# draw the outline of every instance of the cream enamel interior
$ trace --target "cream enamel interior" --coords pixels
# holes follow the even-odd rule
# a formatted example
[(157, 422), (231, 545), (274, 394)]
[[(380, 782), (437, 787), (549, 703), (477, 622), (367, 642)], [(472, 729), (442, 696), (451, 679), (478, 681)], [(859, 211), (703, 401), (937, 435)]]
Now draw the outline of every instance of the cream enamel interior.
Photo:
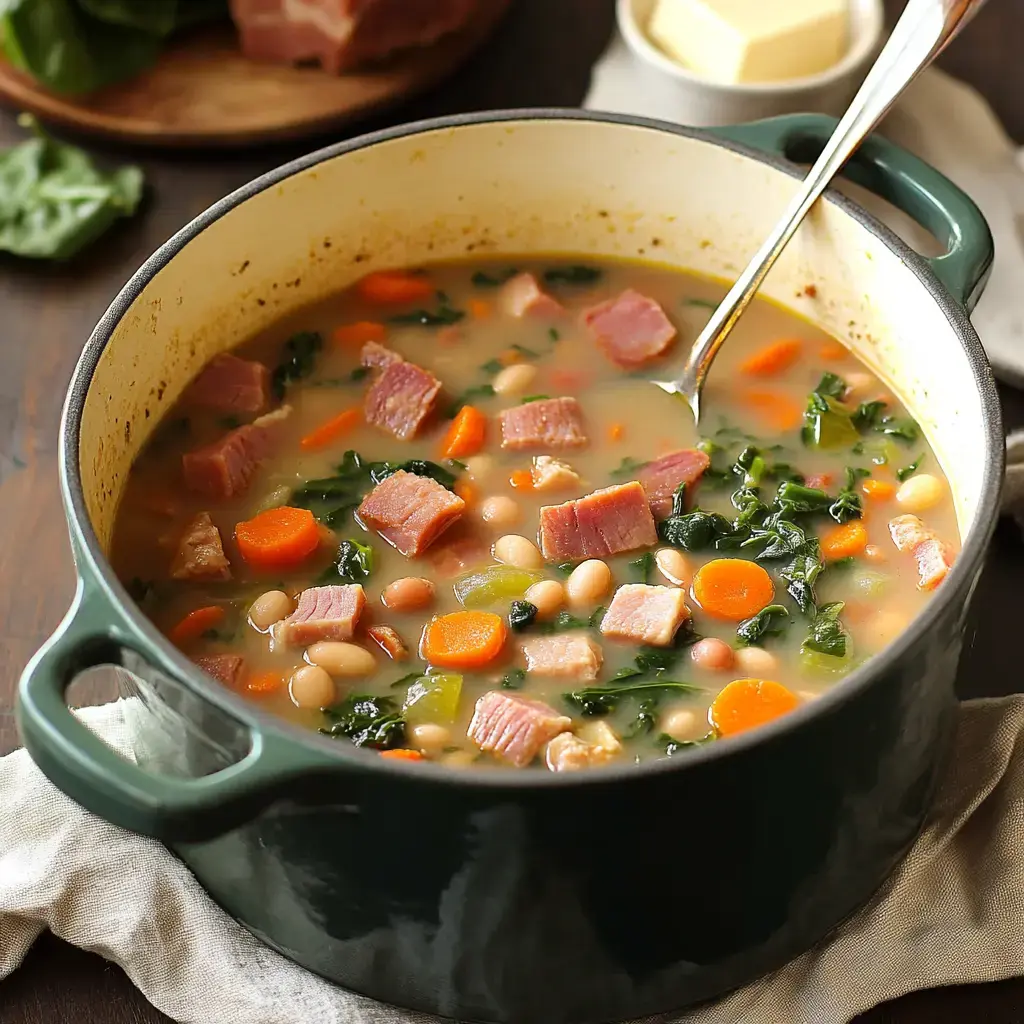
[[(109, 543), (117, 505), (131, 462), (164, 412), (206, 360), (283, 315), (342, 287), (372, 269), (472, 254), (577, 253), (652, 260), (717, 276), (733, 277), (770, 228), (798, 184), (783, 172), (710, 143), (640, 126), (565, 118), (465, 124), (396, 138), (326, 160), (247, 199), (199, 233), (152, 279), (119, 321), (98, 363), (85, 400), (80, 437), (81, 474), (88, 513), (104, 551)], [(985, 435), (982, 401), (968, 359), (952, 326), (918, 277), (872, 233), (831, 202), (816, 208), (768, 278), (764, 293), (836, 335), (894, 386), (925, 430), (952, 485), (962, 535), (971, 527), (983, 489)]]

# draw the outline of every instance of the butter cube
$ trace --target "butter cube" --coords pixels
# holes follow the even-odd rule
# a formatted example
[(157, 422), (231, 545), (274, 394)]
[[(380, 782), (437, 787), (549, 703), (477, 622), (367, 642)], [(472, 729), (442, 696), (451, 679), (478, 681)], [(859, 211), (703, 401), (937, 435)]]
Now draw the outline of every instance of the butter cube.
[(647, 28), (652, 39), (671, 57), (691, 71), (717, 81), (732, 83), (756, 83), (779, 82), (820, 73), (837, 64), (848, 48), (849, 19), (848, 0), (658, 0)]

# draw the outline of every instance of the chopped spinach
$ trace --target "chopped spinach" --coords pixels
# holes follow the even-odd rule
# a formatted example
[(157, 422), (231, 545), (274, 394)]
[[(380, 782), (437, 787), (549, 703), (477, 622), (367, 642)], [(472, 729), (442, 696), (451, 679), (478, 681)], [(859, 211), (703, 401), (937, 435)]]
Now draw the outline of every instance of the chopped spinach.
[(564, 577), (569, 577), (576, 567), (576, 563), (569, 561), (555, 565), (555, 570)]
[(282, 399), (289, 385), (310, 375), (314, 369), (317, 355), (323, 347), (323, 338), (319, 332), (302, 331), (295, 334), (285, 342), (279, 363), (272, 374), (272, 390), (277, 398)]
[(827, 603), (819, 609), (810, 626), (809, 632), (801, 647), (802, 652), (809, 650), (842, 659), (847, 655), (848, 638), (839, 617), (845, 605), (843, 601)]
[(670, 545), (689, 551), (697, 551), (706, 550), (714, 544), (717, 538), (734, 535), (733, 523), (718, 513), (697, 509), (688, 513), (670, 516), (658, 524), (658, 534), (661, 539)]
[(733, 474), (742, 478), (743, 487), (755, 487), (759, 485), (766, 470), (765, 461), (758, 448), (748, 445), (739, 453), (732, 469)]
[(701, 298), (693, 297), (682, 300), (684, 305), (709, 309), (710, 310), (714, 310), (718, 308), (719, 303)]
[(517, 668), (510, 671), (504, 675), (501, 681), (501, 688), (515, 690), (521, 689), (524, 684), (526, 677), (526, 673), (524, 669)]
[(321, 710), (331, 724), (319, 731), (333, 737), (348, 737), (355, 746), (377, 749), (389, 749), (401, 746), (405, 740), (405, 721), (392, 697), (363, 694), (354, 694), (335, 704)]
[(350, 583), (357, 583), (369, 577), (373, 571), (374, 555), (372, 547), (354, 540), (346, 539), (340, 545), (334, 560), (321, 576), (320, 582), (324, 584), (338, 580)]
[(481, 365), (480, 369), (484, 372), (493, 375), (497, 374), (504, 368), (504, 364), (497, 358), (494, 358)]
[(644, 699), (640, 699), (637, 705), (634, 720), (626, 729), (623, 734), (623, 738), (631, 740), (653, 732), (657, 722), (658, 697), (652, 696)]
[(848, 385), (844, 379), (831, 372), (825, 372), (818, 384), (814, 389), (814, 393), (822, 396), (829, 397), (841, 400), (848, 389)]
[(803, 614), (814, 614), (816, 602), (814, 590), (814, 584), (824, 568), (818, 549), (817, 541), (808, 541), (804, 549), (795, 554), (792, 560), (780, 570), (779, 575), (785, 584), (787, 591)]
[(878, 400), (861, 403), (852, 416), (853, 423), (862, 433), (875, 428), (887, 406), (887, 402)]
[(390, 317), (390, 322), (397, 325), (414, 325), (433, 328), (452, 325), (457, 323), (464, 319), (466, 315), (464, 311), (453, 308), (445, 302), (441, 302), (435, 311), (420, 309)]
[(626, 455), (621, 461), (618, 467), (611, 471), (609, 475), (613, 479), (620, 479), (633, 478), (637, 472), (647, 466), (648, 462), (642, 462)]
[(629, 563), (630, 568), (634, 570), (638, 582), (643, 583), (649, 583), (654, 568), (655, 558), (653, 552), (647, 551), (638, 558)]
[(847, 467), (845, 473), (846, 477), (845, 485), (828, 509), (829, 515), (839, 523), (845, 523), (852, 519), (861, 517), (863, 513), (861, 498), (855, 489), (858, 480), (870, 476), (870, 470), (858, 467)]
[(648, 701), (655, 701), (665, 696), (678, 695), (689, 695), (700, 691), (700, 688), (684, 682), (659, 680), (633, 683), (617, 686), (603, 686), (586, 688), (562, 694), (565, 701), (586, 716), (600, 716), (614, 712), (624, 700), (633, 699)]
[(512, 630), (518, 632), (533, 624), (538, 614), (537, 606), (526, 600), (513, 600), (508, 615), (509, 626)]
[(469, 388), (453, 401), (446, 411), (447, 418), (454, 418), (465, 404), (470, 404), (475, 398), (488, 398), (493, 397), (497, 394), (491, 384), (484, 384), (474, 386)]
[(453, 473), (444, 467), (432, 461), (419, 459), (413, 459), (401, 463), (381, 462), (370, 463), (368, 467), (370, 480), (375, 485), (400, 471), (430, 478), (443, 486), (448, 490), (452, 490), (457, 478)]
[(483, 271), (478, 271), (473, 274), (471, 278), (471, 282), (475, 287), (482, 288), (493, 288), (501, 286), (513, 277), (517, 275), (519, 271), (515, 268), (508, 268), (490, 275)]
[(535, 394), (523, 397), (520, 401), (520, 404), (527, 404), (539, 401), (544, 401), (549, 400), (552, 396), (545, 394)]
[(887, 416), (880, 420), (874, 430), (909, 444), (918, 440), (920, 436), (920, 429), (916, 421), (909, 417), (899, 417)]
[(561, 336), (559, 331), (553, 327), (548, 328), (548, 337), (552, 342), (556, 342), (560, 340)]
[(334, 476), (309, 480), (290, 494), (289, 503), (294, 506), (311, 509), (320, 521), (331, 527), (340, 525), (351, 510), (355, 508), (371, 485), (368, 468), (355, 450), (346, 450)]
[(515, 343), (511, 345), (512, 349), (520, 354), (526, 359), (534, 359), (539, 358), (540, 354), (534, 350), (520, 344)]
[(777, 499), (781, 507), (792, 513), (815, 513), (827, 510), (834, 500), (822, 489), (812, 488), (786, 480), (779, 485), (777, 493)]
[(923, 453), (911, 463), (906, 466), (901, 468), (896, 471), (896, 476), (899, 482), (904, 482), (912, 476), (920, 467), (925, 457), (925, 453)]
[(576, 286), (589, 285), (600, 279), (604, 272), (598, 268), (582, 265), (571, 265), (562, 267), (557, 267), (546, 270), (543, 275), (544, 281), (551, 285), (557, 285), (562, 284)]
[(657, 745), (662, 748), (666, 755), (672, 756), (682, 751), (700, 747), (717, 740), (715, 732), (709, 732), (702, 737), (694, 740), (677, 740), (666, 734), (661, 734), (657, 740)]
[(396, 689), (405, 686), (407, 687), (422, 677), (423, 671), (414, 671), (402, 676), (391, 683), (389, 688)]
[(741, 622), (736, 631), (738, 639), (745, 645), (755, 644), (764, 637), (780, 635), (784, 630), (784, 626), (789, 618), (789, 612), (784, 606), (777, 604), (770, 604), (753, 616)]

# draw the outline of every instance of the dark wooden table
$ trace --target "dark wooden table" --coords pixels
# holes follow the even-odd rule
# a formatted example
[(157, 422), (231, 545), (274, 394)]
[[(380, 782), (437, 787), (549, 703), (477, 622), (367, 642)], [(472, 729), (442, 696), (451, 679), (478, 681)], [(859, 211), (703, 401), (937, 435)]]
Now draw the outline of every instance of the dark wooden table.
[[(317, 144), (298, 147), (275, 147), (235, 155), (131, 154), (144, 165), (153, 191), (146, 210), (69, 268), (36, 267), (12, 261), (0, 262), (0, 596), (0, 755), (18, 745), (11, 709), (17, 676), (32, 652), (58, 621), (73, 594), (73, 576), (57, 482), (57, 434), (60, 409), (69, 375), (91, 327), (136, 265), (169, 235), (213, 201), (258, 174)], [(585, 94), (591, 66), (611, 36), (613, 0), (520, 0), (501, 32), (457, 77), (430, 95), (356, 131), (390, 122), (473, 109), (537, 105), (577, 105)], [(118, 969), (49, 935), (39, 941), (24, 965), (0, 986), (0, 1020), (5, 1024), (165, 1024), (169, 1019), (152, 1008)], [(1014, 528), (1002, 523), (977, 598), (981, 612), (961, 680), (963, 696), (994, 695), (1011, 691), (1020, 669), (1005, 639), (1018, 624), (1019, 587), (1024, 575), (1024, 546)], [(945, 68), (975, 85), (988, 99), (1018, 143), (1024, 144), (1024, 65), (1018, 50), (1024, 35), (1024, 4), (1019, 0), (993, 0), (943, 58)], [(858, 1024), (957, 1024), (980, 1019), (989, 1024), (1024, 1023), (1024, 979), (1001, 983), (920, 993), (878, 1008), (858, 1019)], [(1002, 389), (1008, 426), (1024, 425), (1024, 396)], [(9, 116), (0, 116), (0, 146), (20, 138)], [(102, 152), (115, 160), (130, 155), (104, 146)], [(891, 16), (902, 6), (900, 0), (886, 0)]]

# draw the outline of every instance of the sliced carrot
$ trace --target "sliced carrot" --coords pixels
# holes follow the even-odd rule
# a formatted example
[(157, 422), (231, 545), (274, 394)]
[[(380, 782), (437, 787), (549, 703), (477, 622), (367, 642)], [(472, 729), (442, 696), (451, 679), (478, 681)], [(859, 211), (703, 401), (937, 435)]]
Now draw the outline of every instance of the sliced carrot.
[(820, 539), (820, 549), (825, 561), (832, 561), (862, 554), (868, 542), (867, 532), (861, 519), (854, 519), (844, 524), (838, 525), (826, 531)]
[(737, 622), (752, 616), (771, 603), (774, 596), (774, 585), (767, 571), (755, 562), (736, 558), (713, 559), (701, 567), (694, 576), (692, 588), (694, 598), (706, 613), (717, 618)]
[(406, 748), (394, 748), (380, 751), (380, 756), (385, 758), (397, 760), (418, 761), (425, 760), (424, 756), (418, 751)]
[(453, 489), (455, 494), (463, 500), (467, 506), (471, 507), (475, 505), (479, 498), (479, 490), (471, 481), (460, 479), (455, 484)]
[(244, 689), (248, 692), (255, 695), (266, 695), (283, 689), (286, 683), (285, 677), (281, 673), (273, 671), (267, 671), (249, 677), (244, 684)]
[(800, 703), (798, 696), (776, 681), (743, 678), (732, 681), (723, 688), (712, 703), (709, 713), (709, 720), (719, 736), (732, 736), (765, 724), (795, 709)]
[(284, 506), (280, 506), (260, 513), (250, 520), (238, 523), (235, 530), (235, 537), (241, 556), (253, 569), (272, 570), (292, 568), (300, 564), (318, 548), (321, 536), (317, 521), (309, 510)]
[(752, 376), (771, 376), (782, 372), (787, 369), (799, 358), (802, 348), (802, 342), (797, 339), (781, 339), (770, 344), (746, 359), (740, 367), (742, 373)]
[(435, 289), (427, 277), (405, 271), (392, 270), (375, 272), (364, 276), (355, 286), (358, 295), (367, 302), (378, 305), (395, 305), (425, 300), (433, 296)]
[(500, 655), (504, 646), (507, 634), (503, 619), (493, 612), (475, 611), (461, 611), (435, 617), (425, 626), (421, 644), (421, 656), (433, 666), (449, 668), (472, 669), (484, 666)]
[(745, 390), (740, 393), (740, 401), (747, 404), (765, 424), (779, 431), (786, 431), (794, 429), (801, 424), (803, 416), (803, 407), (791, 397), (775, 392), (752, 390)]
[(491, 316), (492, 312), (492, 307), (490, 303), (485, 300), (477, 299), (472, 299), (468, 301), (467, 306), (470, 316), (474, 319), (485, 319)]
[(300, 445), (303, 450), (316, 450), (327, 446), (342, 437), (359, 423), (361, 416), (361, 410), (354, 408), (342, 411), (300, 439)]
[(458, 459), (477, 454), (483, 447), (486, 435), (487, 417), (479, 409), (466, 404), (459, 411), (453, 420), (441, 446), (441, 458)]
[(168, 633), (168, 637), (177, 647), (200, 638), (205, 631), (215, 628), (222, 623), (225, 617), (225, 609), (221, 606), (205, 606), (192, 610), (180, 620)]
[(533, 490), (533, 479), (531, 471), (527, 470), (516, 470), (511, 474), (509, 482), (513, 488), (523, 490)]
[(615, 442), (619, 441), (623, 438), (625, 431), (624, 425), (621, 423), (614, 423), (609, 426), (608, 433), (608, 437), (610, 441)]
[(872, 478), (868, 478), (862, 483), (861, 488), (864, 495), (870, 499), (880, 501), (886, 501), (891, 499), (895, 496), (897, 489), (896, 485), (888, 481)]
[(502, 365), (507, 366), (515, 364), (523, 361), (524, 357), (523, 353), (516, 349), (512, 348), (508, 348), (499, 353), (498, 360)]
[(333, 332), (332, 338), (335, 343), (345, 346), (359, 346), (368, 342), (379, 342), (384, 341), (387, 335), (387, 329), (384, 324), (371, 321), (361, 321), (340, 326)]
[(841, 344), (834, 342), (823, 344), (819, 350), (819, 358), (826, 361), (839, 361), (848, 357), (850, 352)]

